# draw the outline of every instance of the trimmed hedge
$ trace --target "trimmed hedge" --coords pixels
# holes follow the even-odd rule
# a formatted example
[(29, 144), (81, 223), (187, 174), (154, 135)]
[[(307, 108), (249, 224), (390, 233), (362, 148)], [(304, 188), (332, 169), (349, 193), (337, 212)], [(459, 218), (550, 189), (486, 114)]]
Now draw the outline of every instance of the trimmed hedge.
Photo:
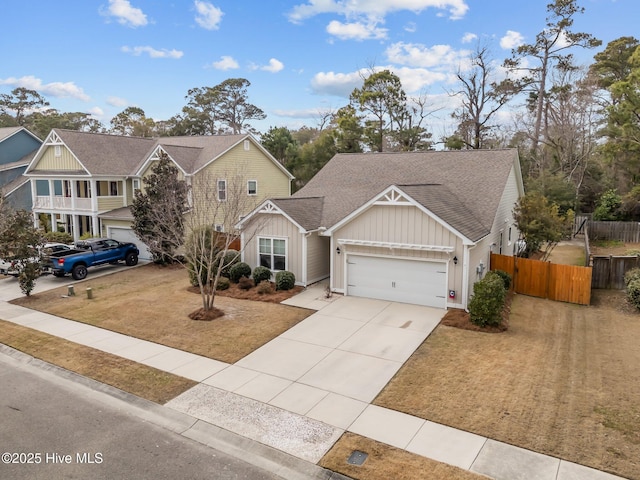
[(489, 326), (497, 326), (501, 324), (502, 320), (502, 310), (504, 306), (506, 298), (506, 291), (504, 287), (504, 282), (501, 276), (493, 272), (488, 272), (484, 278), (474, 284), (473, 289), (474, 293), (469, 303), (470, 322), (482, 327)]
[(628, 287), (628, 286), (633, 280), (640, 279), (640, 268), (634, 268), (627, 271), (624, 276), (624, 281), (626, 286)]
[(500, 270), (494, 270), (493, 272), (502, 278), (504, 285), (505, 290), (509, 290), (512, 280), (512, 276), (507, 272)]
[(276, 290), (288, 290), (292, 289), (295, 285), (295, 276), (292, 272), (288, 271), (280, 271), (276, 273), (275, 280)]
[(243, 277), (249, 278), (251, 275), (251, 267), (247, 263), (243, 262), (238, 262), (230, 268), (229, 272), (229, 276), (230, 280), (234, 283), (239, 283), (240, 279)]
[(64, 232), (46, 232), (43, 236), (46, 241), (52, 243), (56, 243), (73, 244), (73, 238), (71, 234)]
[(270, 280), (272, 276), (272, 272), (269, 268), (261, 266), (257, 266), (253, 271), (252, 275), (255, 285), (259, 285), (261, 282)]
[(216, 290), (227, 290), (230, 286), (230, 281), (228, 278), (224, 277), (220, 277), (217, 282), (216, 286)]

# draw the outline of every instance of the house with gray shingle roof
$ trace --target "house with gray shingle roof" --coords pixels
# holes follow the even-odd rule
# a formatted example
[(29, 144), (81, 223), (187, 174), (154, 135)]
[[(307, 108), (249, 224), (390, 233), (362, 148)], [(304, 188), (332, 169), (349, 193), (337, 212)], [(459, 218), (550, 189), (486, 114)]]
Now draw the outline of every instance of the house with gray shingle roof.
[(293, 176), (249, 134), (190, 137), (141, 138), (53, 129), (32, 158), (25, 172), (32, 189), (32, 208), (37, 225), (43, 213), (55, 229), (71, 233), (76, 241), (82, 235), (104, 236), (138, 244), (142, 258), (151, 258), (148, 250), (131, 230), (132, 216), (129, 207), (133, 201), (135, 191), (144, 188), (143, 179), (165, 152), (178, 169), (180, 177), (190, 184), (199, 176), (215, 178), (219, 196), (227, 196), (227, 176), (241, 168), (246, 180), (245, 194), (257, 205), (266, 198), (290, 195), (290, 187)]
[(31, 209), (31, 194), (29, 181), (23, 174), (42, 142), (39, 138), (24, 127), (17, 126), (15, 127), (0, 127), (0, 187), (4, 198), (8, 204), (17, 209)]
[(298, 284), (305, 286), (327, 278), (332, 292), (444, 308), (466, 308), (473, 284), (488, 270), (490, 253), (514, 254), (519, 234), (512, 215), (513, 208), (524, 191), (517, 150), (511, 149), (492, 150), (436, 151), (401, 153), (338, 154), (300, 190), (288, 198), (273, 198), (265, 201), (239, 223), (248, 242), (243, 247), (243, 260), (253, 267), (263, 265), (275, 271), (288, 270), (294, 272)]

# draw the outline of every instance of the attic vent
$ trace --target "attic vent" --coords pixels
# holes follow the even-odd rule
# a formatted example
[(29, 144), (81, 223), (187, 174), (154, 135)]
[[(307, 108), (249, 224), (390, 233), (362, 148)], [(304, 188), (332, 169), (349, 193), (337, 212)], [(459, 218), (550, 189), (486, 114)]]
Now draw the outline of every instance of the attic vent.
[(248, 140), (244, 140), (243, 144), (245, 152), (250, 150), (250, 141)]
[(55, 145), (54, 148), (54, 153), (55, 157), (60, 157), (61, 155), (61, 146), (59, 145)]

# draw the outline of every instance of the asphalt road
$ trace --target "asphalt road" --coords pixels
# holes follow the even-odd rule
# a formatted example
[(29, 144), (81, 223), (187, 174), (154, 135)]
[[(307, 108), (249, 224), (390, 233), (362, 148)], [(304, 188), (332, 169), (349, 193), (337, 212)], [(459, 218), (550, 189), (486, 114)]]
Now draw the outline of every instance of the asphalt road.
[(62, 381), (52, 373), (14, 361), (0, 354), (0, 472), (0, 479), (96, 479), (232, 479), (271, 480), (281, 478), (219, 451), (147, 422), (116, 406), (96, 400), (95, 395), (87, 395), (84, 386)]

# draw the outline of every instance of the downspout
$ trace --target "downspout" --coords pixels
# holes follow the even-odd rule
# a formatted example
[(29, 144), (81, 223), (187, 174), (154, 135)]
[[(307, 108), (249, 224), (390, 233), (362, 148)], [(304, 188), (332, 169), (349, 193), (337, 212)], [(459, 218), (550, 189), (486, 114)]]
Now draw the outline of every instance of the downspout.
[(468, 245), (464, 245), (463, 254), (463, 274), (462, 291), (463, 309), (468, 313), (468, 308), (469, 282), (469, 268), (468, 268), (470, 261), (470, 250), (476, 247), (477, 243), (470, 246)]

